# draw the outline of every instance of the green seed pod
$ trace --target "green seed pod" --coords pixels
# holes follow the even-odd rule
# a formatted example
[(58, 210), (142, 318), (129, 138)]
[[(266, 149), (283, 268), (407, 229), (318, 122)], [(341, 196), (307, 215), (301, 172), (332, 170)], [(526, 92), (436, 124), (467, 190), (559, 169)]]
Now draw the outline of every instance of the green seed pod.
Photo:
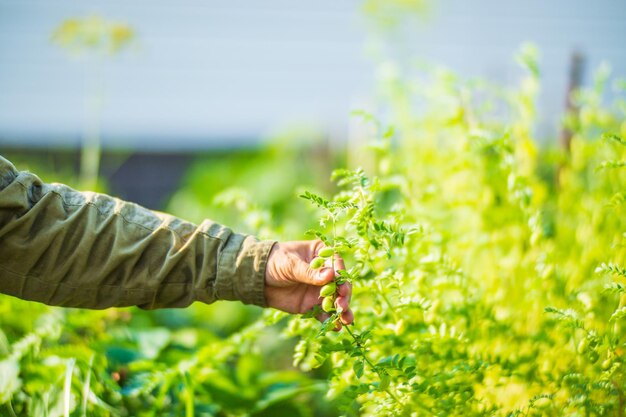
[(321, 257), (326, 258), (332, 257), (334, 254), (334, 249), (330, 247), (326, 247), (320, 250), (318, 255)]
[(593, 364), (594, 363), (599, 359), (599, 354), (594, 350), (593, 350), (588, 353), (588, 358), (589, 362)]
[(584, 354), (588, 349), (589, 345), (589, 341), (585, 336), (579, 343), (577, 347), (577, 350), (579, 354)]
[(334, 282), (330, 282), (322, 287), (320, 291), (320, 297), (325, 297), (330, 296), (335, 294), (336, 290), (336, 283)]
[(601, 367), (603, 370), (607, 370), (611, 367), (612, 363), (612, 360), (609, 358), (602, 362)]
[(310, 263), (310, 267), (313, 269), (318, 269), (322, 266), (324, 265), (325, 261), (323, 258), (314, 258)]
[(335, 310), (334, 301), (334, 297), (332, 296), (328, 296), (323, 299), (322, 306), (323, 311), (327, 312), (329, 313), (334, 311)]

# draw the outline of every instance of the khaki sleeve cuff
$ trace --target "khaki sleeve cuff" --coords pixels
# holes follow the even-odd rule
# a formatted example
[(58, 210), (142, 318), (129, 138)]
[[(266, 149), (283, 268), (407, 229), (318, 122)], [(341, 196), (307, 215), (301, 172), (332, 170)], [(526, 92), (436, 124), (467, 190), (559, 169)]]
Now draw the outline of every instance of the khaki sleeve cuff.
[(277, 241), (258, 241), (255, 237), (233, 234), (226, 243), (219, 256), (215, 289), (216, 298), (223, 300), (238, 300), (246, 304), (251, 304), (263, 307), (267, 306), (265, 298), (265, 272), (270, 250)]

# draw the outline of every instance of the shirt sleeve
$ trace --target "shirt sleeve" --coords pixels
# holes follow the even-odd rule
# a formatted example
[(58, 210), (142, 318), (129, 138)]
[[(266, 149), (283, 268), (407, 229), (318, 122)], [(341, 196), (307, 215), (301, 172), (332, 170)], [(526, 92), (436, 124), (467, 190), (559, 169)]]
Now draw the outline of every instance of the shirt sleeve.
[(0, 156), (0, 292), (6, 294), (51, 305), (97, 309), (135, 305), (148, 309), (187, 306), (195, 301), (209, 303), (219, 300), (238, 300), (244, 303), (265, 306), (264, 287), (266, 262), (274, 241), (260, 241), (253, 237), (235, 233), (228, 228), (207, 220), (198, 225), (102, 194), (76, 191), (65, 185), (43, 183), (35, 174), (19, 171), (7, 160)]

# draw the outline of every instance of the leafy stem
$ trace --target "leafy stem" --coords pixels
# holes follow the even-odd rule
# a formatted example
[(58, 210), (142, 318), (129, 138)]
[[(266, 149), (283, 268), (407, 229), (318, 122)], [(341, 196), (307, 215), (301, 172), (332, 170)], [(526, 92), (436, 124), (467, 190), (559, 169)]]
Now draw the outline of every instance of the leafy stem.
[[(381, 381), (382, 381), (384, 377), (379, 369), (367, 356), (359, 338), (351, 331), (349, 325), (344, 325), (347, 331), (352, 338), (357, 348), (360, 355), (363, 359), (370, 367), (372, 371), (376, 373)], [(396, 395), (388, 388), (383, 389), (395, 402), (399, 403), (400, 401)]]
[(396, 321), (400, 320), (399, 319), (395, 306), (394, 306), (386, 295), (381, 286), (380, 281), (377, 281), (376, 285), (378, 290), (379, 290), (379, 294), (385, 303), (389, 308), (395, 320)]

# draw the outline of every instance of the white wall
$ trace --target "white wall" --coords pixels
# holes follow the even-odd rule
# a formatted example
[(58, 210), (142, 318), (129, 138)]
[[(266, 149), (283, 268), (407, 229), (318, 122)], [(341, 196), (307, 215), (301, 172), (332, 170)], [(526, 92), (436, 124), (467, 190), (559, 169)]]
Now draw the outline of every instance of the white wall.
[[(50, 34), (64, 18), (96, 12), (109, 18), (127, 21), (136, 28), (139, 39), (137, 47), (105, 66), (103, 74), (106, 94), (101, 118), (105, 144), (145, 148), (191, 148), (254, 142), (269, 132), (298, 123), (315, 124), (335, 138), (346, 135), (351, 107), (373, 94), (374, 67), (365, 54), (366, 36), (358, 1), (228, 0), (91, 0), (0, 0), (0, 144), (16, 143), (77, 144), (84, 124), (84, 101), (89, 89), (85, 84), (84, 67), (69, 58), (50, 42)], [(557, 112), (562, 108), (570, 53), (576, 48), (585, 54), (589, 69), (604, 59), (612, 63), (616, 74), (626, 76), (626, 0), (479, 1), (447, 0), (435, 4), (432, 22), (422, 23), (409, 49), (420, 56), (442, 62), (463, 73), (510, 82), (518, 75), (512, 56), (523, 41), (534, 41), (542, 51), (544, 85), (541, 100), (543, 132), (555, 130)]]

